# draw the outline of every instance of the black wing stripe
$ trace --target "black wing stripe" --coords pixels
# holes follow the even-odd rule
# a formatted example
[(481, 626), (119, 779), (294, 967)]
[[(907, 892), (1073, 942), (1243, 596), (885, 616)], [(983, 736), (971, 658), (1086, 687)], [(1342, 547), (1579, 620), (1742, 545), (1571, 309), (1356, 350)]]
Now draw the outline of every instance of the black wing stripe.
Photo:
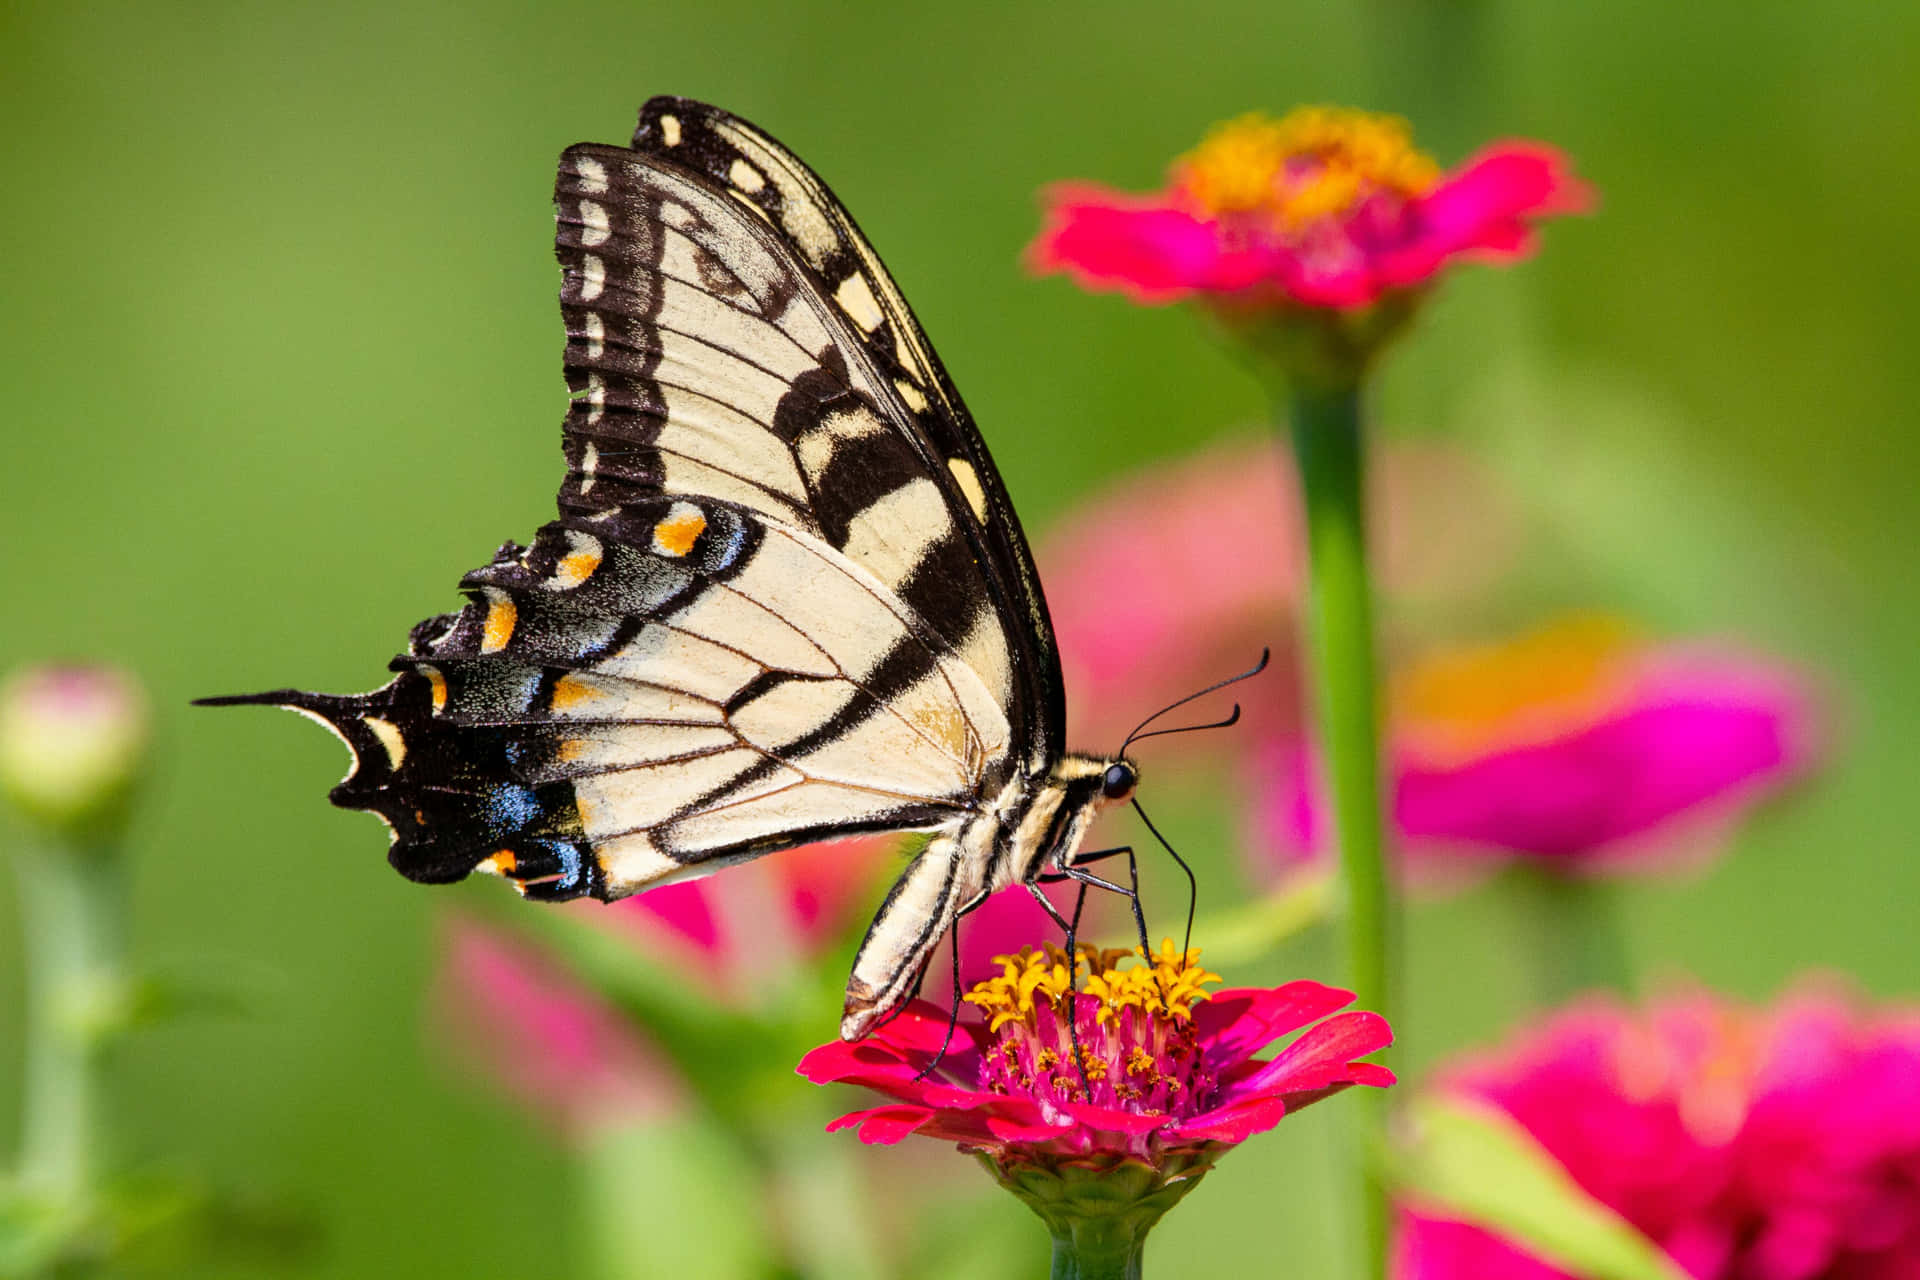
[[(644, 106), (633, 146), (664, 163), (688, 167), (762, 211), (769, 224), (780, 229), (829, 299), (857, 275), (882, 322), (841, 303), (847, 329), (891, 391), (903, 379), (921, 399), (912, 404), (901, 389), (893, 408), (922, 435), (929, 467), (966, 525), (973, 526), (974, 496), (945, 472), (950, 459), (966, 463), (979, 496), (978, 551), (997, 599), (1019, 691), (1006, 700), (1033, 768), (1063, 750), (1064, 698), (1051, 626), (1029, 550), (999, 475), (953, 385), (891, 278), (839, 201), (797, 157), (763, 132), (721, 110), (688, 99), (656, 98)], [(732, 178), (737, 161), (744, 161), (759, 181), (749, 191)]]

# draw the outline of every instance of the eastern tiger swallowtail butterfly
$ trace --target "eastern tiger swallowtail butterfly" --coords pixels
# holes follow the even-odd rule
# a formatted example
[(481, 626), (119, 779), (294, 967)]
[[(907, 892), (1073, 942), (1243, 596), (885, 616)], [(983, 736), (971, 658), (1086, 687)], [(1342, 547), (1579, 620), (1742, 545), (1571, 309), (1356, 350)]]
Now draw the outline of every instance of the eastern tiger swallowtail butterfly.
[(506, 877), (529, 899), (612, 899), (821, 838), (914, 828), (934, 833), (879, 907), (849, 976), (841, 1035), (856, 1039), (910, 995), (933, 947), (962, 913), (997, 889), (1071, 874), (1094, 814), (1133, 792), (1138, 772), (1129, 759), (1066, 752), (1062, 680), (1052, 627), (1024, 534), (980, 434), (894, 282), (840, 202), (792, 152), (740, 118), (696, 101), (661, 96), (645, 105), (631, 148), (581, 143), (563, 152), (555, 193), (569, 390), (558, 519), (461, 579), (469, 604), (416, 625), (391, 683), (366, 695), (336, 696), (288, 689), (206, 702), (278, 704), (315, 717), (347, 742), (354, 762), (331, 801), (379, 814), (392, 829), (391, 865), (416, 882), (456, 882), (476, 870)]

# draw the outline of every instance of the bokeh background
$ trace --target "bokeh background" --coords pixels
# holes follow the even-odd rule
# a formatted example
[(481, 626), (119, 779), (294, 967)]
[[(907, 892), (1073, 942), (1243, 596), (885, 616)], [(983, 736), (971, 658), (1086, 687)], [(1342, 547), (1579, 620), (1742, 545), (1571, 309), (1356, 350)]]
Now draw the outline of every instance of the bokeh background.
[[(1513, 272), (1459, 272), (1388, 366), (1374, 405), (1388, 437), (1451, 439), (1481, 456), (1522, 513), (1521, 562), (1495, 614), (1588, 604), (1634, 614), (1660, 633), (1730, 635), (1811, 669), (1829, 693), (1837, 750), (1818, 777), (1747, 824), (1733, 853), (1700, 877), (1624, 890), (1634, 958), (1644, 967), (1761, 998), (1807, 967), (1844, 971), (1875, 995), (1920, 994), (1912, 905), (1920, 896), (1920, 664), (1917, 660), (1920, 288), (1920, 8), (1893, 5), (1319, 2), (910, 6), (578, 3), (567, 5), (9, 4), (0, 9), (0, 394), (1, 666), (55, 655), (115, 659), (150, 681), (161, 716), (160, 756), (135, 832), (135, 957), (229, 977), (252, 994), (248, 1016), (181, 1021), (135, 1041), (120, 1064), (126, 1145), (311, 1214), (324, 1234), (303, 1275), (569, 1275), (574, 1175), (539, 1126), (463, 1080), (423, 1029), (439, 901), (387, 871), (375, 822), (325, 806), (340, 749), (284, 716), (189, 711), (189, 697), (278, 686), (368, 688), (416, 619), (451, 605), (457, 575), (550, 514), (562, 407), (549, 198), (554, 156), (574, 140), (625, 141), (641, 100), (660, 91), (706, 97), (769, 127), (830, 180), (891, 264), (971, 405), (1033, 532), (1108, 478), (1261, 421), (1259, 389), (1184, 311), (1140, 309), (1021, 272), (1041, 184), (1076, 175), (1144, 189), (1215, 118), (1321, 99), (1403, 112), (1444, 163), (1499, 135), (1531, 135), (1564, 147), (1604, 195), (1600, 216), (1556, 225), (1540, 258)], [(1334, 1117), (1317, 1112), (1238, 1152), (1155, 1236), (1156, 1269), (1190, 1277), (1325, 1273), (1333, 1238), (1325, 1170)], [(1512, 905), (1491, 887), (1413, 911), (1398, 1069), (1408, 1073), (1508, 1025), (1523, 994)], [(983, 1179), (956, 1179), (949, 1201), (890, 1210), (973, 1222), (950, 1275), (1016, 1275), (1040, 1253), (1039, 1229)], [(1158, 802), (1217, 877), (1232, 876), (1222, 802), (1197, 783)], [(19, 1041), (19, 941), (10, 881), (0, 877), (0, 1047)], [(1328, 957), (1309, 939), (1238, 978), (1321, 975)], [(724, 1232), (737, 1204), (662, 1229)], [(0, 1051), (0, 1099), (16, 1096), (19, 1063)]]

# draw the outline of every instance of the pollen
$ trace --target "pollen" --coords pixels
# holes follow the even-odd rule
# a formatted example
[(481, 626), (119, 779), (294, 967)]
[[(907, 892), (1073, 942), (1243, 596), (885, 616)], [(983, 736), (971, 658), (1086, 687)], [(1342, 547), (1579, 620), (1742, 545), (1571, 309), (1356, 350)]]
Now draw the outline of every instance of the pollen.
[(1217, 125), (1197, 147), (1175, 163), (1176, 184), (1199, 210), (1217, 217), (1259, 216), (1285, 231), (1297, 231), (1321, 220), (1345, 216), (1377, 196), (1403, 204), (1429, 192), (1442, 175), (1436, 161), (1413, 146), (1409, 125), (1402, 118), (1334, 107), (1303, 107), (1278, 120), (1257, 112)]
[(706, 526), (707, 522), (704, 513), (692, 503), (676, 502), (654, 527), (652, 541), (655, 550), (662, 554), (678, 558), (687, 555)]

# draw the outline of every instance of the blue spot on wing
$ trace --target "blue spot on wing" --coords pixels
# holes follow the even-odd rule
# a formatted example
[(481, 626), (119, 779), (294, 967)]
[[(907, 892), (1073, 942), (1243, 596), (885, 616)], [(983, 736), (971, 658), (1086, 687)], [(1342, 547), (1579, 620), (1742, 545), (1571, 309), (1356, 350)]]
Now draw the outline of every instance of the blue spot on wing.
[(481, 818), (493, 840), (504, 839), (533, 825), (542, 815), (543, 807), (535, 793), (527, 787), (508, 782), (490, 786), (480, 797)]

